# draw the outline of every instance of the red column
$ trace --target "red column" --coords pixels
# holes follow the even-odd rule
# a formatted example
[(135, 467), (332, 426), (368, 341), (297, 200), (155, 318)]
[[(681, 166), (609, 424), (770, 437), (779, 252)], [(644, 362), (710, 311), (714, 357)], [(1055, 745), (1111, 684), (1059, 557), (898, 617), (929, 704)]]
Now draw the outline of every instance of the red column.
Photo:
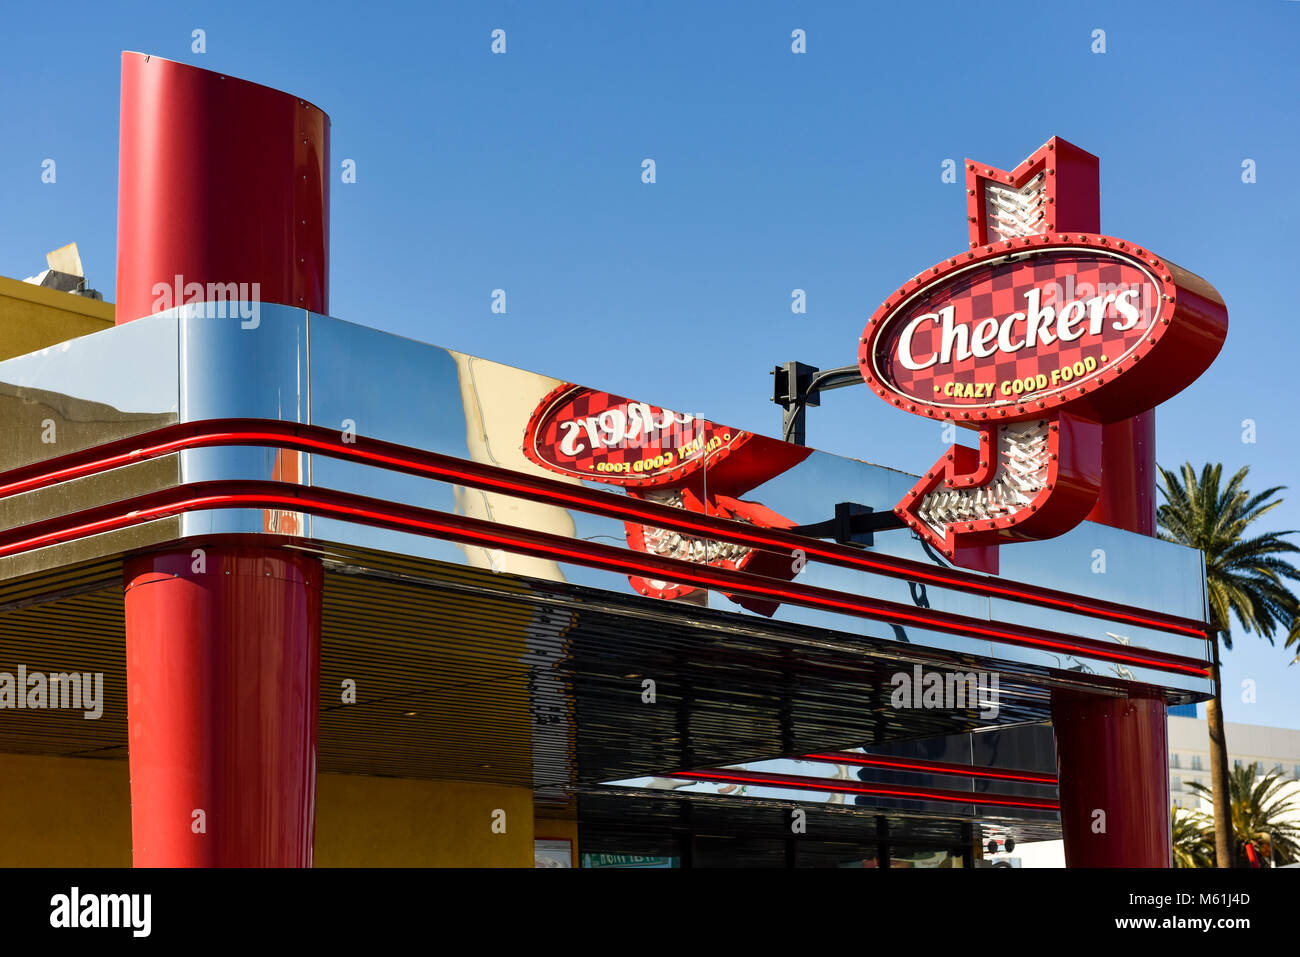
[(321, 568), (318, 561), (287, 550), (253, 546), (210, 545), (136, 557), (127, 563), (125, 602), (133, 852), (134, 866), (311, 866), (313, 842), (320, 620)]
[[(1167, 712), (1162, 697), (1116, 698), (1053, 692), (1052, 711), (1056, 738), (1061, 815), (1067, 865), (1072, 867), (1171, 866), (1167, 755)], [(1101, 492), (1088, 520), (1147, 535), (1155, 534), (1155, 410), (1102, 428)], [(1064, 141), (1055, 140), (1055, 231), (1101, 232), (1098, 158)]]
[(1156, 492), (1157, 470), (1155, 448), (1155, 409), (1103, 428), (1102, 483), (1097, 503), (1087, 520), (1150, 536), (1156, 535)]
[(119, 324), (205, 297), (187, 284), (258, 285), (258, 301), (328, 312), (329, 118), (323, 111), (298, 97), (253, 83), (157, 57), (127, 52), (122, 55), (116, 315)]
[(1168, 804), (1167, 711), (1163, 696), (1106, 697), (1054, 691), (1051, 712), (1056, 739), (1062, 830), (1068, 867), (1172, 867), (1170, 811)]
[[(1103, 428), (1101, 489), (1097, 503), (1087, 520), (1149, 535), (1154, 535), (1155, 457), (1155, 414), (1153, 410), (1131, 419)], [(1056, 181), (1052, 190), (1055, 210), (1050, 215), (1054, 232), (1101, 232), (1099, 158), (1059, 138), (1054, 140), (1053, 175)]]
[[(134, 862), (137, 866), (310, 866), (313, 853), (321, 563), (249, 537), (246, 545), (189, 546), (129, 559), (125, 570), (129, 744)], [(121, 323), (189, 302), (241, 299), (328, 311), (329, 117), (296, 96), (216, 73), (142, 54), (124, 53), (123, 57), (119, 189), (117, 321)], [(294, 481), (278, 468), (269, 478)]]

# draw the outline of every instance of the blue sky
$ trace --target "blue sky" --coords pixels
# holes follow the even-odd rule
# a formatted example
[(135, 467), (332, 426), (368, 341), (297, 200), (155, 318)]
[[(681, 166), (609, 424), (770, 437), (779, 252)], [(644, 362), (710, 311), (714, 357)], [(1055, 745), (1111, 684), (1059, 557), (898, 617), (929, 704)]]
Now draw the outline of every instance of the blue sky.
[[(780, 427), (767, 369), (794, 358), (825, 368), (852, 363), (865, 318), (899, 281), (965, 246), (963, 186), (941, 183), (942, 161), (969, 157), (1009, 169), (1054, 134), (1102, 157), (1102, 230), (1139, 242), (1212, 281), (1228, 302), (1232, 330), (1216, 366), (1159, 413), (1160, 463), (1223, 461), (1229, 471), (1249, 463), (1252, 486), (1293, 485), (1268, 527), (1300, 528), (1294, 401), (1298, 358), (1292, 282), (1300, 252), (1299, 1), (1253, 0), (1234, 3), (608, 3), (81, 3), (9, 17), (0, 51), (0, 274), (22, 278), (44, 267), (43, 253), (76, 239), (93, 285), (114, 299), (119, 51), (137, 50), (244, 77), (310, 99), (333, 117), (333, 162), (356, 161), (357, 183), (332, 187), (332, 314), (365, 324), (773, 434)], [(937, 428), (852, 389), (829, 394), (809, 418), (809, 442), (825, 450), (920, 472), (942, 451)], [(1300, 669), (1286, 652), (1239, 632), (1226, 666), (1228, 720), (1300, 728)], [(793, 288), (807, 290), (808, 314), (790, 313)], [(490, 32), (506, 30), (507, 54), (491, 55)], [(492, 314), (490, 292), (506, 289), (507, 314)], [(807, 54), (792, 54), (790, 32), (806, 30)], [(1243, 678), (1256, 681), (1256, 704), (1238, 700)], [(57, 160), (57, 183), (41, 183), (43, 159)], [(657, 183), (641, 183), (642, 159), (656, 160)], [(192, 53), (192, 30), (205, 30), (207, 53)], [(1257, 182), (1242, 183), (1243, 160), (1254, 160)], [(1091, 52), (1096, 29), (1105, 30), (1106, 53)], [(1244, 419), (1255, 421), (1256, 442), (1242, 442)], [(232, 151), (230, 164), (257, 162)]]

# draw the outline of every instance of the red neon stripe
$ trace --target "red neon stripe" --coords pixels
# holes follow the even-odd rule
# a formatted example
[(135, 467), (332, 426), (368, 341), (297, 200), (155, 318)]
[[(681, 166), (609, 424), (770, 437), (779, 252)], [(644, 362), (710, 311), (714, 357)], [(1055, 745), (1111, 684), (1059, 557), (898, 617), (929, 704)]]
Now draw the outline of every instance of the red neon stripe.
[(891, 622), (905, 621), (930, 629), (1025, 646), (1048, 648), (1105, 660), (1128, 662), (1164, 671), (1206, 676), (1208, 667), (1192, 658), (1155, 652), (1145, 656), (1119, 651), (1113, 646), (1089, 639), (1063, 640), (1048, 632), (1023, 626), (996, 627), (981, 620), (944, 612), (924, 612), (897, 603), (854, 596), (815, 586), (788, 583), (779, 588), (760, 576), (545, 533), (337, 491), (268, 481), (227, 480), (181, 486), (0, 532), (0, 557), (195, 510), (236, 507), (281, 508), (421, 534), (480, 545), (485, 543), (517, 552), (609, 570), (686, 582), (729, 592), (765, 597), (810, 607), (826, 608), (870, 619)]
[(1051, 773), (1022, 770), (1006, 770), (980, 766), (862, 754), (851, 752), (820, 752), (802, 756), (796, 760), (816, 761), (830, 763), (947, 775), (1004, 780), (1047, 785), (1057, 785), (1057, 776)]
[[(363, 437), (345, 444), (337, 432), (306, 424), (250, 419), (228, 419), (178, 424), (8, 471), (9, 481), (0, 485), (0, 498), (191, 448), (231, 445), (269, 445), (364, 462), (385, 468), (573, 508), (595, 514), (696, 533), (736, 544), (787, 551), (802, 550), (808, 558), (900, 579), (922, 581), (957, 590), (999, 597), (1205, 639), (1205, 624), (1178, 617), (1136, 612), (1128, 607), (1098, 599), (1083, 599), (1046, 589), (1015, 586), (955, 569), (936, 569), (915, 561), (878, 556), (775, 529), (767, 529), (532, 476), (505, 469)], [(153, 436), (156, 444), (140, 447), (139, 441)]]
[(775, 773), (761, 773), (716, 769), (701, 771), (675, 772), (665, 775), (670, 778), (711, 783), (740, 783), (767, 787), (867, 795), (962, 804), (1014, 807), (1039, 810), (1059, 811), (1059, 803), (1053, 799), (1001, 794), (989, 794), (948, 789), (852, 783), (839, 779), (805, 777)]

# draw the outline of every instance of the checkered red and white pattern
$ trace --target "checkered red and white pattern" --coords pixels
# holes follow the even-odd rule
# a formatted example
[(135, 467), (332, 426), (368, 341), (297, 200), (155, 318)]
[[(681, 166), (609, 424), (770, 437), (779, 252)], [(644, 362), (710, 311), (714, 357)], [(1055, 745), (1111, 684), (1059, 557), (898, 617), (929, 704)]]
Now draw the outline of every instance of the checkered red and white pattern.
[[(957, 409), (987, 407), (995, 402), (1014, 403), (1075, 388), (1135, 347), (1148, 333), (1159, 311), (1159, 292), (1146, 273), (1127, 262), (1095, 251), (1043, 251), (1030, 260), (979, 265), (933, 288), (929, 293), (889, 319), (888, 327), (877, 341), (873, 363), (884, 381), (893, 383), (899, 391), (929, 404)], [(971, 337), (978, 322), (991, 318), (1001, 321), (1012, 314), (1026, 312), (1026, 294), (1035, 289), (1042, 291), (1040, 308), (1051, 307), (1058, 314), (1071, 299), (1090, 298), (1099, 290), (1140, 289), (1135, 305), (1141, 314), (1134, 328), (1118, 332), (1113, 326), (1121, 317), (1113, 301), (1107, 304), (1101, 334), (1089, 335), (1087, 318), (1082, 324), (1083, 336), (1071, 342), (1036, 343), (1011, 353), (996, 350), (990, 357), (957, 359), (956, 348), (947, 364), (939, 361), (920, 371), (905, 368), (898, 353), (901, 335), (912, 318), (953, 306), (955, 326), (966, 326)], [(942, 328), (939, 322), (923, 322), (913, 331), (910, 353), (916, 362), (941, 352)], [(1098, 364), (1093, 374), (1051, 384), (1050, 373), (1091, 356)], [(1003, 394), (1000, 384), (1040, 374), (1049, 376), (1048, 388), (1021, 394)], [(993, 383), (992, 396), (945, 397), (943, 387), (947, 383)], [(1025, 339), (1026, 323), (1021, 320), (1011, 325), (1012, 341)], [(1046, 327), (1054, 336), (1058, 328), (1054, 321)]]
[[(710, 466), (748, 440), (749, 433), (600, 391), (567, 384), (556, 389), (541, 402), (527, 426), (523, 452), (536, 463), (562, 474), (627, 486), (663, 485), (678, 482), (701, 467), (706, 447)], [(585, 423), (594, 419), (595, 439)], [(648, 420), (658, 427), (648, 430), (644, 426)], [(570, 439), (568, 452), (563, 448), (566, 437)]]

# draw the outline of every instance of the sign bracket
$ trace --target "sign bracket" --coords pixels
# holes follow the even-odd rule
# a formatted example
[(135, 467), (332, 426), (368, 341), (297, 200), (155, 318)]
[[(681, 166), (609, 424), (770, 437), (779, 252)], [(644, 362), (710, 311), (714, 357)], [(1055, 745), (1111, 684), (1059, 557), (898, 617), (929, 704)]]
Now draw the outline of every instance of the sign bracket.
[(771, 370), (774, 379), (772, 401), (783, 408), (782, 441), (806, 446), (806, 409), (810, 406), (819, 406), (822, 391), (864, 384), (860, 367), (855, 365), (823, 370), (805, 363), (795, 361), (786, 363)]

